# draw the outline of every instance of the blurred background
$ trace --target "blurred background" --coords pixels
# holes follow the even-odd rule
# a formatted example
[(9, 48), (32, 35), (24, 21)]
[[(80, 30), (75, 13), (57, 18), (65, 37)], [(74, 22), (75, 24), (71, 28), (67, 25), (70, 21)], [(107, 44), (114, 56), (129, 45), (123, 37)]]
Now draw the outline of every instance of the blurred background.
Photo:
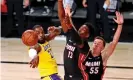
[[(0, 0), (2, 1), (1, 10), (1, 36), (4, 37), (21, 37), (22, 32), (27, 29), (31, 29), (34, 25), (38, 24), (43, 26), (46, 33), (47, 31), (47, 27), (52, 25), (59, 26), (60, 24), (57, 13), (57, 0)], [(116, 27), (116, 25), (112, 18), (116, 17), (115, 16), (115, 11), (121, 11), (124, 16), (125, 21), (123, 29), (121, 36), (120, 41), (125, 42), (132, 42), (133, 40), (133, 0), (111, 0), (110, 7), (107, 8), (105, 12), (107, 13), (108, 21), (109, 26), (107, 31), (110, 31), (110, 35), (106, 34), (107, 33), (103, 34), (104, 30), (106, 31), (106, 27), (105, 30), (103, 26), (106, 20), (100, 18), (103, 13), (100, 14), (100, 10), (99, 6), (96, 6), (95, 5), (95, 9), (92, 7), (90, 8), (92, 8), (91, 12), (95, 12), (92, 10), (95, 10), (96, 15), (95, 14), (96, 18), (95, 20), (96, 24), (92, 24), (96, 27), (97, 31), (97, 35), (101, 35), (108, 36), (110, 37), (107, 39), (111, 39), (115, 31)], [(72, 18), (73, 18), (74, 23), (77, 27), (78, 29), (83, 23), (87, 22), (91, 22), (91, 19), (90, 21), (88, 20), (87, 11), (88, 9), (83, 6), (82, 4), (82, 0), (75, 0), (75, 2), (77, 5), (75, 12)], [(24, 2), (29, 1), (28, 5)], [(97, 5), (97, 3), (95, 4)], [(88, 12), (89, 14), (89, 11)], [(63, 33), (62, 34), (63, 36)]]

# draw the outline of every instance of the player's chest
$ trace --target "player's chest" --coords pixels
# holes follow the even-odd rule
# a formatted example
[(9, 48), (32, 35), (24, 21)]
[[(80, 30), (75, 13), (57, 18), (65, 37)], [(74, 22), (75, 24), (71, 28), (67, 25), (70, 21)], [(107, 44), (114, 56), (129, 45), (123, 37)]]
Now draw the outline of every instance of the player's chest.
[(90, 74), (95, 75), (93, 74), (98, 74), (102, 73), (103, 68), (103, 64), (101, 59), (99, 58), (94, 58), (88, 57), (87, 61), (86, 59), (84, 66), (85, 65), (88, 72)]
[(76, 46), (70, 44), (66, 44), (65, 49), (65, 55), (66, 59), (71, 59), (69, 60), (76, 59), (78, 57), (78, 53), (77, 48)]
[(76, 50), (76, 46), (71, 43), (67, 43), (65, 47), (66, 50), (69, 51), (74, 52)]
[(45, 51), (46, 51), (51, 48), (50, 44), (48, 43), (43, 44), (41, 45), (44, 50)]
[(99, 57), (92, 57), (88, 56), (85, 61), (85, 66), (91, 67), (96, 66), (100, 66), (102, 63), (102, 59), (99, 55)]

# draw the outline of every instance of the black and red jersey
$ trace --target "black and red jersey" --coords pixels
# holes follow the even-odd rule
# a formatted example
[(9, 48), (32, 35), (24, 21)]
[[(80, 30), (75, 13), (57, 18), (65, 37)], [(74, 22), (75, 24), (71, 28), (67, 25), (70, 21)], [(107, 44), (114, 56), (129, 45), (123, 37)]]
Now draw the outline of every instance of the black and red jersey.
[[(82, 74), (80, 69), (78, 65), (79, 63), (79, 57), (80, 59), (79, 55), (80, 56), (79, 54), (82, 52), (80, 51), (79, 50), (79, 49), (77, 45), (78, 44), (81, 42), (77, 40), (79, 39), (74, 37), (76, 34), (77, 36), (77, 32), (74, 31), (74, 29), (72, 29), (68, 30), (68, 32), (66, 34), (66, 45), (64, 51), (64, 63), (65, 75), (70, 75), (75, 76), (82, 77)], [(84, 41), (85, 47), (84, 45), (83, 49), (87, 49), (89, 52), (89, 46), (87, 42), (88, 41)]]
[(102, 80), (102, 77), (104, 73), (102, 56), (101, 55), (94, 57), (93, 56), (91, 50), (88, 55), (87, 55), (85, 60), (84, 63), (84, 64), (86, 68), (86, 70), (85, 70), (88, 75), (88, 77), (89, 79), (87, 80)]

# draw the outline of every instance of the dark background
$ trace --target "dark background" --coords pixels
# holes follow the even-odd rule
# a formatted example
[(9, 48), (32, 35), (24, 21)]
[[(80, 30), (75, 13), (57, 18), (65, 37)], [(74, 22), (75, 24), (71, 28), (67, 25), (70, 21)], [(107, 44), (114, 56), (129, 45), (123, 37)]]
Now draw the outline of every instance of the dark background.
[[(52, 25), (59, 26), (60, 24), (57, 13), (57, 0), (46, 0), (46, 2), (37, 3), (34, 1), (32, 1), (30, 6), (24, 9), (24, 24), (25, 30), (27, 29), (31, 29), (33, 26), (37, 24), (42, 25), (46, 33), (47, 31), (47, 27)], [(125, 42), (132, 42), (133, 40), (133, 15), (130, 15), (131, 12), (133, 12), (133, 2), (132, 2), (125, 0), (119, 0), (119, 3), (116, 10), (117, 10), (123, 13), (125, 20), (121, 36), (120, 41)], [(73, 19), (74, 23), (77, 27), (78, 28), (84, 23), (86, 22), (86, 9), (82, 7), (82, 0), (75, 0), (78, 6), (74, 15), (73, 14)], [(15, 16), (15, 13), (14, 16), (14, 25), (13, 29), (12, 29), (10, 34), (7, 36), (3, 35), (5, 34), (5, 32), (2, 28), (5, 26), (7, 18), (7, 14), (5, 13), (1, 13), (1, 36), (4, 37), (8, 38), (12, 37), (16, 37), (20, 38), (22, 36), (18, 36), (17, 24)], [(114, 12), (108, 12), (109, 22), (109, 23), (111, 26), (111, 33), (112, 33), (110, 37), (112, 37), (113, 36), (117, 25), (115, 23), (112, 18), (116, 16), (115, 15)], [(97, 14), (97, 27), (99, 27), (99, 31), (100, 31), (102, 27), (101, 24), (99, 14)], [(47, 13), (47, 9), (43, 8), (45, 4), (46, 7), (47, 5), (50, 12), (45, 14), (42, 14), (43, 11), (46, 11)], [(32, 7), (35, 11), (33, 13), (29, 14)], [(60, 34), (63, 35), (63, 34), (64, 33)]]

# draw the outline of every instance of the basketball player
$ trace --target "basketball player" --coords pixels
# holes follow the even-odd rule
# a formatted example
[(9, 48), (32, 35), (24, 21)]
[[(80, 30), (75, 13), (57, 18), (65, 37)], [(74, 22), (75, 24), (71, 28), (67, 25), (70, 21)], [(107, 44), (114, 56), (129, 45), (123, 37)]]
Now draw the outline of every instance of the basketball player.
[(84, 63), (83, 63), (85, 66), (82, 65), (82, 68), (81, 68), (84, 72), (84, 70), (86, 71), (84, 80), (102, 80), (103, 75), (106, 68), (107, 61), (108, 59), (112, 54), (117, 44), (121, 33), (124, 20), (123, 21), (123, 16), (124, 15), (120, 14), (120, 12), (116, 12), (116, 19), (113, 20), (118, 24), (115, 34), (113, 38), (113, 39), (112, 43), (111, 41), (107, 48), (105, 48), (105, 40), (101, 37), (99, 37), (99, 36), (95, 38), (93, 43), (92, 50), (89, 51), (86, 58), (85, 59)]
[(43, 30), (42, 26), (38, 25), (37, 25), (33, 27), (33, 29), (38, 35), (38, 44), (34, 45), (36, 46), (31, 46), (29, 49), (29, 56), (33, 59), (30, 62), (30, 67), (34, 68), (37, 67), (38, 69), (42, 80), (61, 80), (59, 76), (58, 77), (57, 65), (56, 61), (53, 55), (51, 47), (49, 43), (49, 41), (53, 39), (53, 38), (59, 34), (60, 34), (60, 29), (53, 26), (51, 27), (49, 27), (49, 34), (45, 34), (44, 30)]
[(64, 69), (65, 71), (64, 80), (79, 80), (83, 79), (83, 78), (80, 68), (78, 66), (79, 62), (80, 63), (79, 59), (81, 54), (80, 53), (78, 50), (79, 46), (81, 48), (84, 54), (83, 55), (86, 53), (88, 53), (89, 49), (89, 45), (88, 45), (87, 41), (83, 40), (89, 37), (91, 32), (91, 30), (89, 30), (92, 26), (89, 24), (85, 24), (80, 27), (78, 31), (75, 29), (73, 24), (71, 20), (71, 17), (69, 13), (66, 16), (63, 6), (63, 2), (62, 0), (58, 0), (58, 14), (62, 27), (63, 31), (66, 33), (66, 45), (64, 51)]

